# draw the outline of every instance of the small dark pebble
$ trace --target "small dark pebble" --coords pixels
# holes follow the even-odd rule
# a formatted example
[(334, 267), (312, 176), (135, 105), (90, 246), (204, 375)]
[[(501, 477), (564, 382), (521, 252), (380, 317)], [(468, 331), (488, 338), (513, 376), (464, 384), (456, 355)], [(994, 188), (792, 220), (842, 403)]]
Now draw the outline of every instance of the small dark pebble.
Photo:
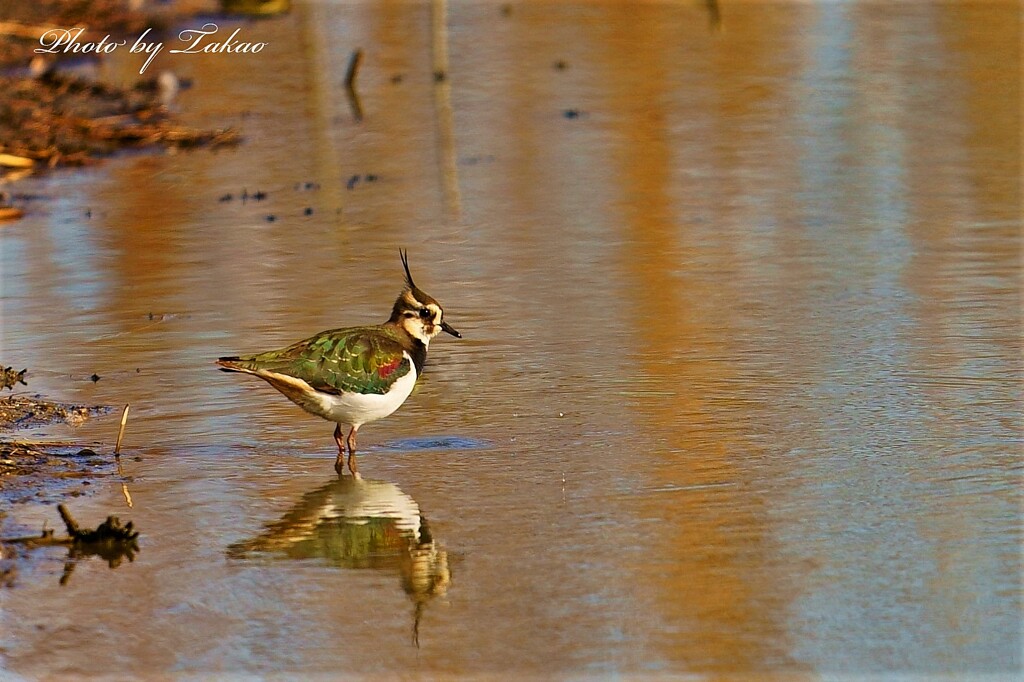
[(262, 201), (263, 200), (267, 197), (267, 193), (263, 191), (257, 191), (256, 193), (252, 195), (254, 200), (258, 201)]
[(95, 383), (99, 381), (101, 377), (97, 374), (94, 373), (89, 377), (92, 382)]
[(91, 219), (92, 215), (92, 213), (91, 209), (87, 209), (85, 212), (85, 216), (87, 219)]
[(435, 83), (440, 83), (446, 80), (446, 75), (444, 71), (434, 71), (433, 76)]
[(233, 197), (233, 196), (230, 192), (219, 197), (218, 201), (222, 203), (232, 201)]
[(269, 214), (265, 216), (265, 220), (268, 222), (272, 222), (276, 221), (276, 215), (272, 214)]
[(140, 456), (135, 456), (132, 461), (139, 462), (143, 461), (143, 458)]
[(580, 117), (581, 113), (578, 109), (568, 109), (562, 112), (565, 119), (575, 119)]
[(306, 207), (303, 212), (305, 216), (309, 216), (313, 214), (313, 209), (310, 207)]
[(510, 16), (512, 12), (511, 5), (505, 4), (500, 7), (501, 14), (506, 17)]
[(398, 84), (402, 82), (403, 80), (403, 75), (401, 74), (396, 74), (391, 77), (390, 82), (393, 84)]
[(94, 457), (98, 455), (96, 452), (88, 448), (83, 448), (75, 455), (83, 457), (86, 456), (90, 456)]
[(84, 486), (90, 486), (92, 482), (88, 481), (83, 481), (82, 484)]
[(372, 182), (376, 182), (378, 178), (379, 177), (374, 174), (368, 174), (364, 177), (366, 181), (372, 183)]
[(568, 64), (563, 60), (557, 60), (553, 65), (556, 70), (564, 70), (568, 68)]
[(360, 180), (360, 175), (354, 175), (349, 178), (346, 184), (347, 190), (352, 190)]

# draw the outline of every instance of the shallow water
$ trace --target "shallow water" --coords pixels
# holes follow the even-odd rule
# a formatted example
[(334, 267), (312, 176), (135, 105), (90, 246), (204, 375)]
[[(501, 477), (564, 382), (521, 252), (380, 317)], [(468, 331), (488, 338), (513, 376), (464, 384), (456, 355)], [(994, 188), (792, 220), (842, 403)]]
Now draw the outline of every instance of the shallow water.
[[(70, 401), (132, 406), (122, 458), (134, 506), (127, 510), (117, 478), (108, 478), (71, 504), (83, 524), (115, 512), (142, 530), (140, 554), (114, 571), (96, 558), (80, 562), (62, 587), (63, 551), (43, 552), (0, 597), (0, 658), (4, 669), (29, 676), (234, 673), (356, 675), (584, 674), (1007, 674), (1021, 667), (1020, 531), (1021, 427), (1019, 18), (1014, 4), (724, 4), (718, 28), (702, 4), (523, 4), (450, 3), (447, 80), (434, 83), (428, 4), (299, 4), (290, 16), (242, 27), (273, 47), (256, 56), (183, 56), (163, 62), (196, 83), (176, 104), (195, 126), (239, 126), (247, 141), (235, 150), (121, 157), (92, 169), (25, 181), (16, 190), (40, 195), (24, 221), (0, 228), (0, 360), (30, 368), (30, 390)], [(416, 283), (440, 300), (464, 339), (438, 338), (419, 388), (397, 414), (361, 429), (363, 488), (336, 481), (330, 425), (306, 415), (257, 380), (216, 372), (215, 356), (277, 347), (325, 328), (383, 320), (402, 283), (398, 247), (409, 248)], [(76, 429), (44, 428), (33, 435), (112, 446), (117, 412)], [(51, 506), (9, 507), (4, 536), (59, 523)], [(356, 124), (340, 84), (350, 50), (367, 52), (357, 81), (365, 119)], [(126, 58), (103, 66), (107, 78), (126, 79), (138, 65)]]

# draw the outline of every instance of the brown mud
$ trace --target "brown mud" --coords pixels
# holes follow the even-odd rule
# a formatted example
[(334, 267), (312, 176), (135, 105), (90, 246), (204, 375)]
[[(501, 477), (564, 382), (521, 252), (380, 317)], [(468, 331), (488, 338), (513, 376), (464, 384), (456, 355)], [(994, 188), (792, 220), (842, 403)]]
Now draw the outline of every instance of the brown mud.
[[(37, 396), (11, 395), (0, 399), (0, 499), (12, 503), (34, 500), (51, 500), (54, 495), (77, 496), (85, 492), (84, 487), (91, 485), (91, 479), (101, 475), (109, 475), (114, 469), (114, 457), (102, 457), (94, 451), (68, 442), (38, 442), (7, 437), (12, 430), (62, 423), (78, 425), (91, 416), (107, 412), (108, 408), (101, 406), (88, 406), (59, 403)], [(66, 485), (57, 485), (62, 480)]]
[(144, 147), (185, 148), (200, 146), (234, 144), (240, 138), (234, 130), (202, 130), (177, 124), (160, 99), (157, 90), (145, 87), (127, 90), (101, 83), (87, 81), (75, 76), (50, 71), (37, 78), (0, 76), (0, 153), (32, 160), (37, 167), (74, 166), (86, 165), (121, 150)]
[[(148, 27), (161, 28), (174, 20), (173, 6), (156, 15), (131, 10), (126, 0), (85, 0), (76, 2), (0, 0), (0, 61), (0, 185), (42, 168), (86, 165), (122, 150), (142, 148), (182, 148), (236, 144), (240, 138), (232, 129), (204, 130), (180, 125), (166, 107), (153, 78), (126, 89), (85, 79), (59, 71), (61, 55), (35, 54), (41, 36), (54, 27), (88, 27), (81, 37), (81, 42), (122, 35)], [(24, 212), (0, 192), (0, 220), (17, 220)]]
[(108, 33), (131, 33), (150, 27), (156, 29), (165, 28), (175, 16), (169, 11), (158, 13), (133, 10), (126, 0), (38, 0), (29, 3), (22, 0), (0, 0), (0, 67), (8, 68), (26, 65), (36, 55), (33, 51), (38, 45), (38, 39), (42, 32), (54, 27), (87, 27), (85, 38), (99, 38)]

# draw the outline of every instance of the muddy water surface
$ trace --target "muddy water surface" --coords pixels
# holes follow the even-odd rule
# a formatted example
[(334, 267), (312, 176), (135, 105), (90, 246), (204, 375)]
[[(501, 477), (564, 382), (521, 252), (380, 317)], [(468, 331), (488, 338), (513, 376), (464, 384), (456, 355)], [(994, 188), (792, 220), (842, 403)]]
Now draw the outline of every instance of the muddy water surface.
[[(79, 404), (133, 404), (122, 462), (135, 507), (128, 509), (114, 478), (72, 503), (83, 523), (116, 512), (143, 530), (138, 558), (113, 570), (93, 557), (60, 586), (64, 552), (37, 555), (12, 589), (0, 589), (0, 660), (4, 669), (33, 677), (211, 673), (383, 674), (932, 673), (1006, 673), (1021, 666), (1019, 530), (1021, 453), (1019, 16), (1008, 4), (725, 4), (718, 29), (702, 4), (511, 4), (451, 3), (447, 19), (447, 79), (434, 82), (427, 4), (298, 4), (291, 16), (242, 27), (271, 46), (258, 56), (181, 56), (164, 64), (196, 81), (177, 101), (184, 118), (200, 126), (239, 126), (248, 140), (236, 150), (119, 158), (94, 169), (24, 182), (17, 189), (37, 195), (27, 218), (0, 231), (0, 360), (31, 368), (30, 389)], [(408, 247), (417, 284), (440, 300), (464, 339), (438, 338), (419, 388), (396, 415), (361, 430), (363, 486), (336, 481), (329, 424), (306, 415), (261, 383), (215, 371), (213, 357), (280, 346), (326, 328), (384, 320), (402, 283), (397, 248)], [(112, 446), (117, 413), (73, 430), (51, 427), (34, 435)], [(59, 523), (51, 506), (27, 504), (7, 509), (5, 536)], [(358, 82), (365, 119), (356, 124), (340, 83), (351, 49), (366, 50)], [(109, 78), (126, 78), (137, 65), (125, 59), (104, 66)]]

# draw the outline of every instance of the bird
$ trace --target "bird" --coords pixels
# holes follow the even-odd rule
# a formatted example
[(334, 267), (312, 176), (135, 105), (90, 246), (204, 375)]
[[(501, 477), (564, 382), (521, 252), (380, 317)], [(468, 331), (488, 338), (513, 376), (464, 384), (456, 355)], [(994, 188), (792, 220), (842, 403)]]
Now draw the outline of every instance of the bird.
[[(348, 471), (356, 478), (360, 478), (356, 457), (356, 433), (362, 425), (390, 416), (406, 401), (423, 370), (430, 341), (442, 331), (460, 339), (463, 335), (444, 320), (444, 311), (439, 302), (416, 286), (410, 272), (407, 251), (399, 250), (406, 277), (404, 287), (394, 303), (389, 319), (382, 324), (326, 330), (284, 348), (249, 355), (220, 357), (215, 361), (222, 371), (246, 373), (261, 378), (307, 412), (335, 423), (334, 439), (338, 449), (334, 470), (344, 477), (346, 447)], [(343, 438), (342, 425), (351, 427), (347, 437)]]

